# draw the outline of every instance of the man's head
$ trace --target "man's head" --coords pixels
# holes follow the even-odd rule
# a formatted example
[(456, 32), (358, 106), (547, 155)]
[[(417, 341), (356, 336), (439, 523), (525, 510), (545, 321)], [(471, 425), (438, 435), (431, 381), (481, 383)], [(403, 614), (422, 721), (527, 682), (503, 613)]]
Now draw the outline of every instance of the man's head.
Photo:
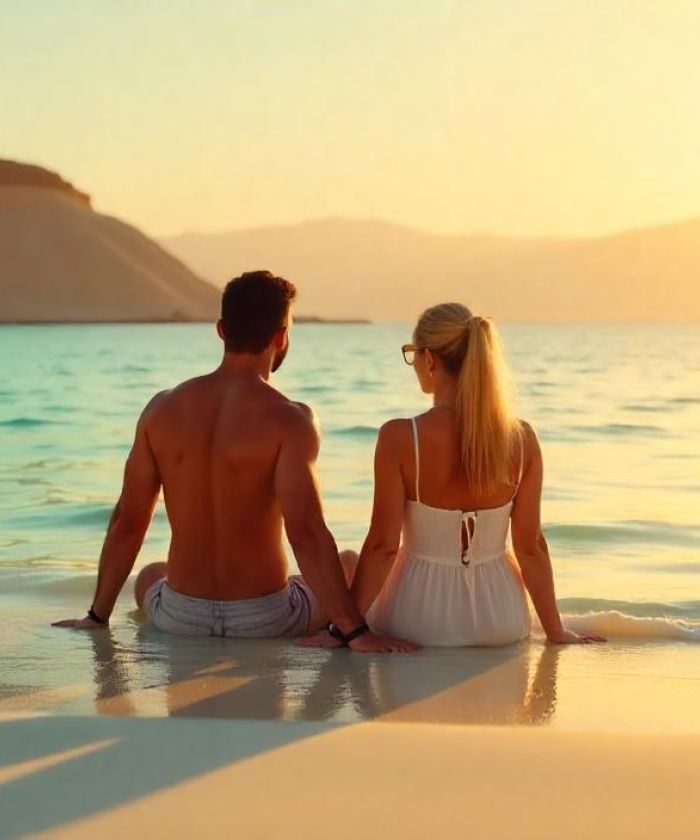
[(259, 270), (245, 273), (229, 282), (225, 288), (222, 298), (221, 318), (218, 324), (218, 333), (224, 341), (226, 353), (260, 355), (270, 348), (273, 352), (272, 371), (278, 370), (286, 355), (289, 343), (288, 334), (290, 307), (296, 296), (296, 288), (292, 283), (265, 270)]

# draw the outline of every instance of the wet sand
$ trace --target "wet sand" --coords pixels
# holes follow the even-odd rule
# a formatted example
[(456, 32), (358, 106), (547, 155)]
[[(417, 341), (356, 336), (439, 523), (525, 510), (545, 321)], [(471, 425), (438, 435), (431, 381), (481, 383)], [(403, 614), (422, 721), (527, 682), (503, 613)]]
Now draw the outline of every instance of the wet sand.
[(700, 768), (700, 688), (696, 645), (642, 640), (613, 640), (605, 646), (557, 648), (536, 641), (503, 649), (425, 650), (411, 657), (382, 657), (303, 649), (290, 642), (177, 639), (160, 634), (128, 613), (111, 630), (88, 634), (41, 629), (55, 647), (55, 671), (28, 685), (32, 665), (22, 644), (4, 664), (13, 684), (0, 693), (0, 836), (103, 837), (143, 836), (187, 837), (196, 832), (234, 830), (243, 838), (327, 837), (486, 838), (695, 837), (700, 824), (692, 794)]

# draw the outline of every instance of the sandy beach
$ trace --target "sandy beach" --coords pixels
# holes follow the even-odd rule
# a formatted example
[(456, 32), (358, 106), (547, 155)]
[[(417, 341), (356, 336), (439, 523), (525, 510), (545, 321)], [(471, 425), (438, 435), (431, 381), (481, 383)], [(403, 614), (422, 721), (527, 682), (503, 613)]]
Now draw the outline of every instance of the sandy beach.
[[(542, 838), (697, 836), (698, 814), (690, 790), (700, 768), (700, 732), (666, 733), (572, 731), (562, 727), (459, 725), (460, 709), (468, 711), (470, 689), (478, 693), (478, 678), (362, 723), (274, 719), (264, 703), (270, 691), (259, 694), (260, 711), (273, 719), (219, 719), (201, 715), (212, 698), (245, 692), (254, 680), (230, 675), (236, 670), (223, 663), (183, 683), (150, 690), (166, 692), (179, 719), (145, 718), (133, 714), (145, 697), (116, 695), (94, 703), (102, 715), (3, 714), (0, 724), (0, 810), (3, 816), (2, 836), (87, 837), (153, 836), (188, 837), (196, 832), (232, 830), (247, 838), (288, 837), (421, 837)], [(366, 661), (341, 653), (348, 673), (362, 680)], [(668, 714), (659, 707), (659, 729)], [(427, 722), (432, 719), (451, 719), (451, 724)]]
[(700, 767), (699, 693), (696, 645), (643, 640), (615, 640), (596, 648), (557, 648), (535, 641), (502, 649), (426, 650), (409, 657), (384, 657), (302, 649), (292, 642), (172, 639), (140, 623), (134, 612), (119, 621), (136, 629), (138, 645), (118, 630), (90, 635), (57, 634), (57, 656), (74, 651), (71, 663), (63, 662), (63, 681), (47, 689), (16, 691), (0, 700), (0, 835), (65, 837), (192, 836), (195, 832), (234, 830), (244, 837), (377, 837), (504, 838), (675, 837), (695, 837), (700, 824), (691, 790)]

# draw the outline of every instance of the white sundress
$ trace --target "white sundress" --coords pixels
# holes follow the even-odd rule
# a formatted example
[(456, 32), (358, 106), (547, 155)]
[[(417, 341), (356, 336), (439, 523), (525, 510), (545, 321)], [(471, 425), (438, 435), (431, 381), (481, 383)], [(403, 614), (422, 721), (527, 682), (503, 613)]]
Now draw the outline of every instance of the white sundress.
[[(401, 545), (391, 571), (380, 593), (368, 612), (367, 621), (373, 631), (406, 639), (425, 646), (493, 646), (514, 643), (527, 637), (530, 630), (530, 616), (525, 589), (507, 554), (510, 520), (514, 497), (503, 506), (466, 511), (437, 508), (421, 503), (419, 489), (419, 446), (417, 425), (414, 417), (412, 423), (416, 464), (416, 501), (408, 500), (405, 507)], [(516, 493), (522, 477), (523, 461), (522, 450)], [(462, 544), (463, 532), (466, 536), (466, 549)]]

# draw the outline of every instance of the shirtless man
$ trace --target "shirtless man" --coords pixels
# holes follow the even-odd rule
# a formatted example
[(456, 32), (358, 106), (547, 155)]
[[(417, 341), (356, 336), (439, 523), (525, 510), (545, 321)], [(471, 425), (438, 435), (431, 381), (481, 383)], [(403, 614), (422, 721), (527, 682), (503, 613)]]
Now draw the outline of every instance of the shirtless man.
[[(216, 327), (226, 349), (219, 368), (153, 397), (137, 423), (134, 445), (127, 459), (121, 496), (110, 521), (100, 559), (95, 597), (86, 617), (57, 622), (55, 626), (92, 630), (105, 626), (140, 550), (162, 487), (172, 538), (166, 563), (152, 563), (141, 569), (135, 584), (136, 601), (157, 628), (177, 634), (247, 637), (299, 636), (331, 623), (331, 631), (354, 650), (398, 652), (413, 649), (408, 643), (370, 633), (348, 590), (352, 559), (348, 552), (344, 566), (323, 517), (315, 469), (320, 437), (312, 411), (305, 405), (290, 401), (268, 383), (271, 374), (281, 366), (289, 346), (290, 308), (296, 293), (293, 284), (264, 271), (249, 272), (230, 282), (222, 295), (222, 315)], [(288, 577), (282, 535), (283, 525), (303, 576)]]

